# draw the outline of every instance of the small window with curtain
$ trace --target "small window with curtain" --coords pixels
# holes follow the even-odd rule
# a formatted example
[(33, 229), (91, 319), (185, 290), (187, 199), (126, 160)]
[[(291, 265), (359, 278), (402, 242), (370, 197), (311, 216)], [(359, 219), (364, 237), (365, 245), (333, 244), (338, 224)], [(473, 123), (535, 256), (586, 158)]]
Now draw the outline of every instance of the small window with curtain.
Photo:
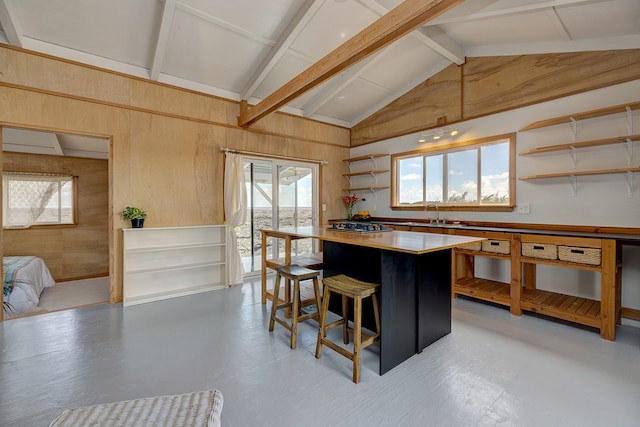
[(439, 146), (422, 150), (392, 155), (392, 197), (391, 204), (393, 209), (423, 209), (429, 204), (434, 203), (443, 208), (450, 210), (495, 210), (499, 211), (512, 210), (515, 202), (515, 133)]
[(34, 226), (67, 225), (76, 224), (76, 183), (77, 177), (67, 175), (17, 172), (3, 172), (3, 228), (28, 228)]

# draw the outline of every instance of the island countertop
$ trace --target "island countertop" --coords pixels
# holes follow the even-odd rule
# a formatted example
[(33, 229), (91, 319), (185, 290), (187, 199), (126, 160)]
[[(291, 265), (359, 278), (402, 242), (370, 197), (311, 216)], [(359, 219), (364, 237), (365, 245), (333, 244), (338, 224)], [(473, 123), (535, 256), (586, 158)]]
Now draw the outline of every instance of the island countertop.
[(277, 237), (314, 238), (326, 241), (408, 253), (417, 255), (486, 240), (485, 238), (406, 231), (385, 231), (363, 232), (336, 230), (332, 229), (328, 226), (319, 226), (315, 227), (299, 227), (281, 228), (268, 231), (269, 236)]

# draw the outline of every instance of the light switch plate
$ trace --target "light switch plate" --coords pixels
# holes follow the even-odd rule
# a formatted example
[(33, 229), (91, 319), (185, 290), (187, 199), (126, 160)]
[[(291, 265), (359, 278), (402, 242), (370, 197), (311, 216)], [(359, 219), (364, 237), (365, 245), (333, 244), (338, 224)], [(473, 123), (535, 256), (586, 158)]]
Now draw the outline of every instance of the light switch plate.
[(526, 202), (522, 203), (519, 203), (517, 206), (517, 212), (520, 214), (529, 214), (530, 212), (530, 203)]

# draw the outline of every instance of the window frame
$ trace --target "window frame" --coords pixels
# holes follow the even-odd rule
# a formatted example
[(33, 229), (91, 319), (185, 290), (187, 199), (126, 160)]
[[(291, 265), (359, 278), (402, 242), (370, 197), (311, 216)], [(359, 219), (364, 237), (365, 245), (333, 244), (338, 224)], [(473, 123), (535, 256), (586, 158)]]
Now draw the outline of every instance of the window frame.
[[(424, 202), (416, 205), (402, 205), (398, 203), (399, 168), (397, 164), (399, 160), (414, 157), (423, 156), (423, 167), (427, 155), (446, 154), (472, 148), (495, 144), (501, 141), (508, 141), (509, 151), (509, 176), (508, 180), (509, 192), (509, 203), (500, 205), (480, 204), (480, 198), (477, 203), (470, 204), (449, 203), (441, 202), (437, 203), (439, 209), (446, 211), (466, 211), (511, 212), (515, 209), (516, 203), (516, 132), (470, 140), (434, 145), (423, 149), (393, 154), (391, 156), (391, 170), (390, 209), (395, 210), (403, 210), (407, 211), (424, 210), (426, 206)], [(478, 159), (478, 166), (481, 176), (480, 159)], [(478, 193), (481, 193), (480, 183), (478, 183)], [(447, 186), (444, 191), (449, 191)]]
[[(20, 171), (4, 170), (3, 173), (22, 174), (32, 176), (36, 176), (41, 175), (44, 179), (48, 176), (65, 176), (71, 178), (72, 188), (71, 200), (73, 205), (71, 210), (72, 216), (72, 222), (66, 223), (34, 223), (26, 228), (28, 229), (66, 227), (74, 227), (78, 225), (78, 176), (68, 174), (64, 174), (43, 172), (30, 172)], [(6, 226), (4, 223), (4, 214), (2, 219), (3, 223), (2, 226), (3, 230), (16, 230), (25, 229), (24, 227), (14, 226)], [(4, 210), (4, 193), (3, 195), (3, 212)]]

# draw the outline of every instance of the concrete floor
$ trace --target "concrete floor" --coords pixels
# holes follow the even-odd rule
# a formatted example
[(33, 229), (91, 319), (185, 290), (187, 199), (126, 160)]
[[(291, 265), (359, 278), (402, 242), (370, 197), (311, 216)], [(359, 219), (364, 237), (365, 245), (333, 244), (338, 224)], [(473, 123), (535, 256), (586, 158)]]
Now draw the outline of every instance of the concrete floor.
[(453, 301), (453, 332), (383, 376), (378, 376), (376, 346), (364, 350), (361, 384), (352, 384), (350, 361), (327, 348), (319, 361), (314, 356), (317, 323), (311, 321), (300, 324), (297, 350), (289, 350), (287, 332), (277, 324), (274, 333), (267, 332), (269, 306), (261, 306), (259, 280), (237, 287), (137, 306), (99, 305), (6, 321), (0, 324), (0, 426), (45, 426), (63, 409), (100, 403), (213, 388), (221, 390), (224, 396), (223, 426), (389, 426), (640, 426), (640, 327), (618, 326), (616, 342), (603, 341), (596, 332), (530, 315), (515, 318), (505, 309), (459, 298)]

